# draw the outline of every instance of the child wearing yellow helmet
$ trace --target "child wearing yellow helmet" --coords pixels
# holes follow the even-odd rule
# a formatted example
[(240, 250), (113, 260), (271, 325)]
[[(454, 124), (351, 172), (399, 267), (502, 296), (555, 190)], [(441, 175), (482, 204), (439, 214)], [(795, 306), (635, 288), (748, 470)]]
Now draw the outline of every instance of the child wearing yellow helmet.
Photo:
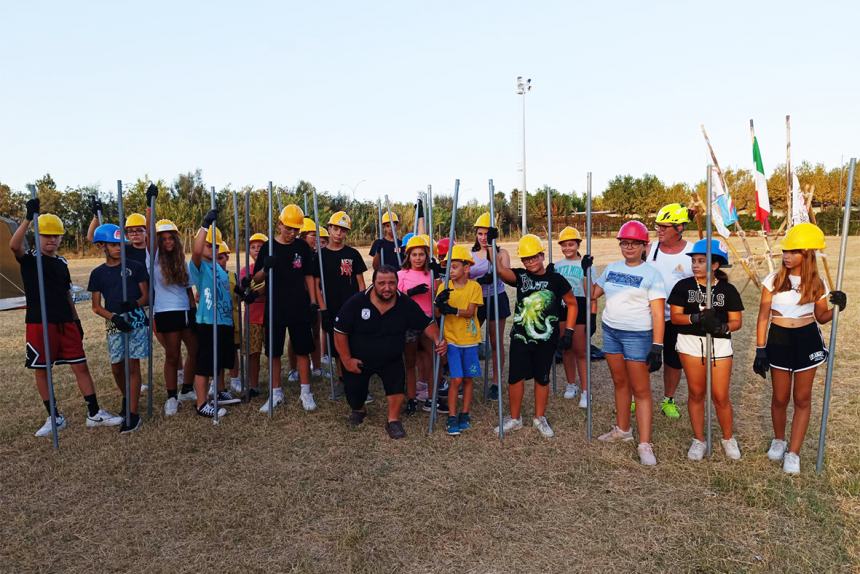
[[(240, 270), (240, 286), (243, 292), (243, 300), (246, 304), (246, 311), (250, 328), (249, 338), (248, 375), (248, 394), (250, 400), (260, 396), (259, 385), (260, 362), (264, 336), (264, 325), (266, 302), (266, 287), (265, 280), (260, 282), (252, 280), (253, 266), (260, 256), (261, 247), (269, 240), (266, 235), (258, 232), (251, 235), (248, 242), (250, 265)], [(237, 392), (237, 388), (232, 388), (233, 392)]]
[(399, 236), (399, 219), (396, 213), (385, 211), (382, 216), (381, 223), (383, 233), (383, 237), (375, 240), (370, 249), (369, 254), (372, 258), (372, 267), (375, 271), (383, 264), (397, 266), (397, 256), (396, 252), (401, 249), (396, 245), (394, 239), (394, 232), (397, 231)]

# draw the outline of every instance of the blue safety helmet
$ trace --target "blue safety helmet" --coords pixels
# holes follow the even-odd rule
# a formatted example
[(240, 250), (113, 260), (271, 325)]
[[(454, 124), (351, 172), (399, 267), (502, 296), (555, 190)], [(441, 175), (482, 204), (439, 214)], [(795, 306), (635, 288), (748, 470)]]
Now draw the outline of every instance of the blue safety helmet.
[(97, 227), (94, 232), (93, 239), (93, 243), (121, 243), (123, 240), (123, 233), (119, 226), (112, 224), (102, 224)]
[[(727, 247), (723, 242), (717, 239), (711, 239), (711, 253), (713, 259), (719, 262), (721, 267), (730, 267), (728, 259)], [(699, 255), (707, 255), (707, 239), (701, 239), (694, 244), (692, 249), (687, 254), (688, 256)]]
[(413, 238), (415, 234), (411, 232), (409, 232), (403, 236), (401, 241), (401, 245), (404, 249), (406, 247), (409, 240)]

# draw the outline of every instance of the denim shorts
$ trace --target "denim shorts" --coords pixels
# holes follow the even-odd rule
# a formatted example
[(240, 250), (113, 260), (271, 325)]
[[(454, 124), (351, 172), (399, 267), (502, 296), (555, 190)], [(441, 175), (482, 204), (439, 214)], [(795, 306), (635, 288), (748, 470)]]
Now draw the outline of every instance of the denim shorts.
[(478, 357), (478, 345), (462, 347), (448, 344), (447, 356), (450, 378), (455, 379), (481, 377), (481, 372), (480, 361)]
[(634, 331), (615, 329), (603, 323), (603, 351), (607, 354), (622, 354), (625, 360), (632, 361), (645, 362), (652, 345), (652, 330), (642, 331)]

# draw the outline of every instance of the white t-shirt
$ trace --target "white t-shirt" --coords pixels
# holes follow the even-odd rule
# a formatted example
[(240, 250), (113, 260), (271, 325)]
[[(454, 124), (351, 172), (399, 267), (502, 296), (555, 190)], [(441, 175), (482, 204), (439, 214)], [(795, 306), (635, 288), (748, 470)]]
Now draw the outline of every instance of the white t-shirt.
[(682, 251), (676, 254), (670, 254), (660, 251), (658, 253), (659, 243), (652, 244), (647, 259), (647, 263), (658, 271), (662, 278), (665, 289), (665, 295), (667, 302), (665, 309), (665, 318), (668, 322), (670, 318), (670, 311), (668, 303), (668, 298), (677, 282), (693, 275), (691, 264), (692, 259), (687, 253), (693, 248), (693, 243), (687, 241)]
[(187, 286), (165, 283), (158, 259), (156, 254), (155, 263), (155, 272), (151, 274), (154, 281), (154, 303), (153, 308), (155, 313), (170, 311), (186, 311), (190, 309), (190, 305), (187, 293)]
[[(763, 286), (769, 291), (773, 293), (772, 297), (771, 309), (780, 313), (782, 317), (791, 318), (797, 318), (809, 316), (813, 316), (815, 304), (814, 302), (799, 304), (801, 296), (800, 289), (800, 284), (801, 280), (800, 276), (789, 275), (792, 289), (774, 294), (774, 283), (777, 273), (775, 272), (766, 277), (762, 282)], [(829, 288), (826, 281), (822, 277), (822, 282), (824, 286), (824, 293), (821, 298), (823, 298), (829, 295)]]
[(662, 277), (654, 267), (644, 264), (631, 267), (622, 260), (608, 264), (595, 283), (604, 290), (606, 302), (602, 317), (603, 323), (615, 329), (631, 331), (647, 331), (653, 328), (650, 304), (652, 300), (666, 298)]

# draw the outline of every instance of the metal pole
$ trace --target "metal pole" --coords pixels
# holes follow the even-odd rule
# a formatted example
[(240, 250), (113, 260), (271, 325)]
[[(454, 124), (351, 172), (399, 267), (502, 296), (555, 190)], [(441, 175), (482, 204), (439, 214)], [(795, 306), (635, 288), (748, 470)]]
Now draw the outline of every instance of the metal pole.
[[(217, 260), (218, 254), (218, 244), (216, 234), (216, 221), (210, 225), (212, 252), (212, 260), (213, 282), (212, 287), (213, 291), (212, 296), (212, 327), (213, 363), (213, 401), (214, 411), (213, 424), (219, 424), (218, 407), (218, 334), (217, 316), (218, 294), (217, 292), (218, 280), (217, 274), (218, 264)], [(215, 187), (211, 185), (210, 192), (210, 209), (216, 209), (216, 196)]]
[[(123, 302), (127, 301), (126, 256), (126, 236), (124, 224), (124, 214), (122, 181), (117, 179), (117, 189), (118, 211), (119, 223), (122, 227), (120, 247), (121, 281), (121, 289)], [(122, 332), (123, 350), (123, 356), (125, 387), (125, 422), (126, 428), (130, 426), (131, 391), (130, 376), (130, 367), (128, 353), (128, 333)]]
[[(828, 418), (832, 386), (833, 371), (835, 366), (838, 320), (840, 311), (838, 307), (834, 306), (833, 311), (825, 384), (816, 468), (816, 473), (822, 473), (824, 466), (824, 458)], [(844, 274), (849, 229), (856, 158), (851, 158), (849, 163), (840, 248), (840, 255), (835, 289), (841, 291)]]
[[(250, 305), (246, 303), (243, 326), (243, 341), (246, 378), (243, 378), (243, 382), (242, 393), (244, 401), (249, 402), (250, 400), (249, 385), (247, 379), (250, 375)], [(252, 280), (252, 270), (250, 267), (250, 195), (251, 192), (249, 188), (245, 193), (244, 219), (245, 237), (245, 267), (249, 281)]]
[[(551, 189), (546, 185), (546, 198), (547, 220), (548, 248), (549, 264), (553, 264), (553, 243), (551, 206), (552, 196)], [(552, 391), (553, 395), (557, 395), (557, 381), (555, 357), (554, 356), (551, 367), (552, 385)]]
[(148, 305), (150, 310), (149, 317), (149, 340), (148, 359), (147, 418), (151, 420), (153, 412), (153, 360), (154, 310), (154, 278), (156, 239), (156, 198), (152, 197), (150, 204), (149, 231), (149, 269), (150, 275), (148, 283)]
[[(320, 276), (321, 293), (324, 303), (328, 309), (325, 283), (323, 259), (320, 235), (320, 227), (318, 217), (318, 204), (316, 190), (314, 187), (312, 191), (314, 215), (314, 220), (316, 232), (316, 247)], [(335, 400), (337, 399), (333, 377), (333, 372), (335, 368), (334, 359), (329, 367), (328, 372), (330, 384), (330, 400)], [(326, 330), (326, 340), (328, 348), (333, 357), (333, 349), (331, 337), (331, 333)]]
[[(589, 267), (586, 277), (586, 355), (585, 359), (586, 363), (586, 380), (585, 385), (587, 390), (586, 411), (587, 420), (586, 423), (586, 433), (588, 441), (592, 441), (592, 419), (593, 407), (592, 368), (590, 354), (590, 344), (592, 325), (591, 311), (592, 297), (592, 269)], [(592, 227), (592, 173), (588, 171), (587, 176), (586, 215), (586, 251), (587, 255), (591, 256)]]
[[(236, 252), (236, 275), (235, 279), (238, 285), (240, 282), (241, 272), (240, 249), (239, 216), (238, 199), (236, 191), (232, 191), (232, 199), (234, 215), (234, 244)], [(245, 395), (246, 383), (246, 378), (245, 359), (241, 351), (239, 354), (239, 365), (242, 394)], [(234, 326), (234, 331), (237, 327), (240, 331), (240, 349), (244, 350), (244, 338), (241, 334), (243, 324), (242, 301), (237, 301), (238, 320), (239, 325)], [(247, 256), (247, 248), (246, 250), (246, 258)]]
[[(58, 433), (56, 415), (56, 402), (55, 391), (53, 382), (52, 363), (49, 335), (49, 330), (45, 297), (45, 282), (41, 248), (41, 239), (38, 220), (38, 213), (33, 220), (35, 244), (34, 249), (36, 256), (36, 263), (40, 310), (43, 339), (45, 367), (49, 396), (49, 403), (53, 448), (59, 450)], [(32, 200), (37, 198), (36, 186), (31, 184), (28, 186)]]
[(283, 210), (283, 202), (280, 190), (279, 190), (275, 192), (278, 206), (278, 213), (280, 214)]
[(381, 201), (378, 197), (377, 203), (378, 219), (378, 237), (380, 241), (379, 253), (380, 257), (380, 265), (385, 265), (384, 249), (381, 242), (384, 240), (383, 226), (382, 221), (382, 214)]
[[(456, 218), (458, 199), (460, 180), (456, 178), (455, 183), (449, 235), (449, 244), (447, 256), (447, 263), (444, 278), (444, 288), (448, 290), (450, 275), (450, 264), (454, 243)], [(432, 395), (431, 411), (428, 430), (428, 433), (432, 434), (434, 426), (437, 410), (438, 386), (436, 380), (439, 372), (440, 362), (440, 356), (434, 352), (433, 371), (434, 375)], [(444, 331), (445, 315), (443, 314), (440, 319), (439, 329), (440, 339), (444, 337)]]
[(305, 190), (304, 193), (304, 213), (307, 214), (308, 212), (308, 199), (307, 190)]
[[(496, 241), (494, 238), (491, 242), (491, 249), (493, 257), (492, 268), (493, 290), (495, 301), (494, 309), (495, 331), (496, 338), (495, 349), (495, 354), (494, 377), (498, 391), (498, 402), (499, 436), (500, 442), (504, 441), (503, 413), (503, 395), (501, 383), (501, 376), (502, 372), (501, 363), (501, 359), (503, 347), (500, 330), (499, 307), (499, 298), (497, 268), (495, 259), (497, 255)], [(494, 195), (494, 184), (492, 178), (489, 181), (490, 205), (490, 220), (491, 224), (495, 224)]]
[[(433, 246), (433, 200), (432, 187), (428, 184), (427, 197), (427, 212), (428, 234), (430, 246), (429, 249), (429, 256), (431, 259), (436, 257)], [(431, 267), (430, 272), (430, 293), (431, 311), (430, 315), (431, 319), (435, 318), (435, 298), (436, 294), (435, 289), (435, 272)], [(437, 377), (436, 364), (434, 359), (432, 378), (431, 384), (435, 387)], [(428, 386), (428, 393), (430, 392)]]
[[(413, 227), (412, 231), (414, 235), (418, 235), (418, 203), (416, 200), (415, 207), (415, 208), (413, 220)], [(420, 198), (420, 193), (419, 196)]]
[[(267, 287), (268, 327), (268, 379), (269, 384), (268, 407), (269, 418), (273, 418), (273, 386), (274, 376), (273, 372), (274, 364), (273, 354), (274, 316), (273, 308), (274, 304), (274, 280), (275, 274), (273, 269), (268, 274), (266, 279)], [(274, 238), (272, 228), (273, 217), (272, 208), (272, 197), (273, 189), (272, 182), (268, 181), (268, 195), (268, 257), (273, 257), (273, 248)]]
[(791, 161), (791, 154), (790, 115), (785, 115), (786, 137), (786, 164), (785, 168), (786, 180), (786, 230), (790, 229), (793, 225), (792, 215), (793, 211), (792, 204), (792, 193), (793, 185)]
[[(711, 240), (713, 232), (712, 227), (713, 184), (712, 177), (712, 167), (709, 163), (707, 170), (706, 178), (707, 184), (706, 227), (706, 294), (705, 309), (712, 310), (712, 290), (713, 272), (711, 267), (712, 263), (712, 249)], [(706, 333), (706, 363), (707, 367), (706, 374), (706, 453), (709, 458), (712, 454), (712, 387), (713, 365), (713, 338), (711, 333)]]
[(395, 253), (397, 261), (398, 268), (402, 267), (402, 262), (400, 252), (396, 226), (391, 210), (389, 196), (386, 194), (385, 196), (386, 206), (389, 217), (389, 221), (392, 231), (393, 238), (395, 246)]

